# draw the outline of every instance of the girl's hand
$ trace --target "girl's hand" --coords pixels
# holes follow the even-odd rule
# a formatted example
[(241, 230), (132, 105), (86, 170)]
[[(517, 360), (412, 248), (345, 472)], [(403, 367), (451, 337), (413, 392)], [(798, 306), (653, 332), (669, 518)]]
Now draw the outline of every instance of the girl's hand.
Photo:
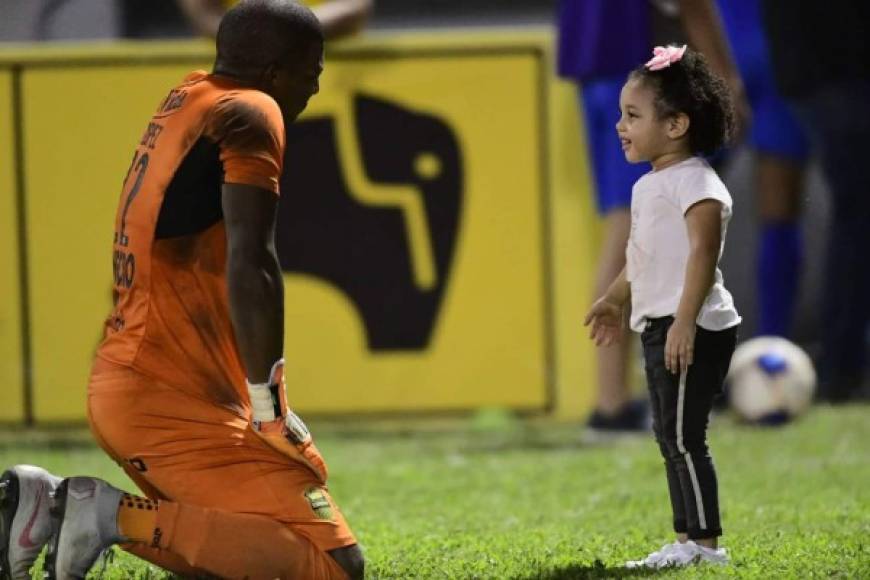
[(622, 305), (609, 301), (606, 296), (601, 298), (594, 303), (585, 317), (584, 326), (592, 325), (590, 333), (590, 338), (595, 341), (595, 346), (609, 346), (620, 341), (623, 328), (623, 309)]
[(679, 319), (675, 319), (668, 331), (665, 348), (665, 365), (668, 370), (675, 374), (687, 371), (689, 367), (693, 362), (696, 327), (694, 321), (686, 322)]

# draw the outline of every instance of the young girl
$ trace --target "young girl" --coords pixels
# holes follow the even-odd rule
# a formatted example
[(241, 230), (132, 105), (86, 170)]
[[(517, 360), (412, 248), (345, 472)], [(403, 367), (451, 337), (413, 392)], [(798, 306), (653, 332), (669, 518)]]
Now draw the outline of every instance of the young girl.
[(628, 162), (650, 162), (653, 168), (633, 186), (631, 206), (631, 232), (626, 254), (628, 264), (602, 297), (593, 304), (584, 323), (592, 325), (591, 338), (599, 345), (609, 345), (619, 339), (627, 303), (631, 300), (630, 325), (642, 338), (655, 435), (665, 462), (676, 541), (629, 565), (648, 567), (680, 566), (700, 561), (727, 563), (726, 551), (716, 546), (720, 528), (716, 473), (706, 444), (706, 428), (714, 397), (720, 393), (736, 342), (736, 332), (740, 319), (718, 267), (733, 201), (724, 185), (702, 155), (710, 155), (727, 142), (734, 124), (730, 97), (724, 81), (713, 74), (702, 56), (684, 47), (656, 47), (653, 58), (630, 74), (620, 95), (621, 118), (615, 127)]

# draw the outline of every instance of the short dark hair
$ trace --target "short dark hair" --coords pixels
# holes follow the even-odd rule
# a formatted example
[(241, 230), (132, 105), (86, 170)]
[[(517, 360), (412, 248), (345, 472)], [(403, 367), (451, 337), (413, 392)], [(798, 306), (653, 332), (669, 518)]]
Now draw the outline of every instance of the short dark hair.
[(642, 65), (631, 72), (629, 78), (640, 81), (655, 92), (655, 109), (659, 118), (666, 118), (683, 112), (689, 117), (690, 123), (688, 132), (690, 148), (693, 154), (711, 155), (730, 141), (735, 131), (735, 119), (731, 95), (725, 80), (714, 73), (701, 53), (687, 48), (681, 60), (657, 71), (652, 71)]
[(242, 0), (225, 14), (220, 23), (216, 37), (217, 53), (215, 68), (216, 72), (240, 73), (258, 71), (270, 65), (281, 64), (283, 60), (291, 59), (315, 42), (323, 43), (324, 37), (320, 23), (310, 9), (294, 1), (288, 0)]

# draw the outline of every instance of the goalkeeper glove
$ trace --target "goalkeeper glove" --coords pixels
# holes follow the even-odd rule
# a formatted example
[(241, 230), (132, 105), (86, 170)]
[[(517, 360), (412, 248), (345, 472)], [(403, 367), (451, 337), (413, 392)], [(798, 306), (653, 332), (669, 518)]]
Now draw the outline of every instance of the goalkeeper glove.
[(288, 409), (284, 376), (284, 358), (275, 362), (271, 369), (268, 382), (256, 384), (246, 381), (252, 407), (252, 423), (254, 430), (271, 446), (291, 458), (308, 466), (324, 484), (328, 475), (326, 465), (314, 443), (309, 430), (302, 420), (293, 412)]
[(282, 431), (283, 421), (287, 409), (286, 392), (284, 378), (284, 359), (282, 358), (273, 364), (269, 376), (269, 380), (265, 383), (253, 384), (246, 380), (247, 387), (252, 407), (252, 421), (255, 431), (269, 433), (267, 432)]

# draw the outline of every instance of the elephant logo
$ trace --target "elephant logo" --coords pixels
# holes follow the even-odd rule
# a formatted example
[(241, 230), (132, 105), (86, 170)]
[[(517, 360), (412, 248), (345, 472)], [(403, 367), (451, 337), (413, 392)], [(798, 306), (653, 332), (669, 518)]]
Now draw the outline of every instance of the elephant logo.
[(329, 115), (302, 120), (289, 127), (276, 238), (282, 270), (289, 273), (303, 273), (325, 280), (342, 290), (355, 307), (365, 326), (368, 347), (371, 351), (424, 350), (430, 342), (448, 283), (458, 238), (463, 198), (463, 168), (459, 143), (453, 131), (443, 120), (372, 96), (359, 94)]

